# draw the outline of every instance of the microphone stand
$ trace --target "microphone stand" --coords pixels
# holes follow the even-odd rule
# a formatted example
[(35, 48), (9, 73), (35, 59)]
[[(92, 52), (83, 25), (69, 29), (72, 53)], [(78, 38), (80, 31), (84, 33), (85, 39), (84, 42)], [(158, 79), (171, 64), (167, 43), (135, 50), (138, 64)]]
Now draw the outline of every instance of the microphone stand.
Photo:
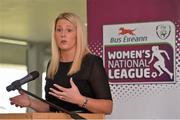
[(86, 120), (86, 119), (82, 117), (75, 112), (71, 112), (65, 109), (54, 104), (39, 97), (35, 95), (30, 92), (25, 90), (20, 87), (20, 88), (17, 89), (21, 91), (22, 91), (31, 96), (35, 98), (40, 100), (41, 101), (46, 103), (60, 111), (64, 112), (70, 115), (73, 119), (77, 120), (81, 119), (82, 120)]

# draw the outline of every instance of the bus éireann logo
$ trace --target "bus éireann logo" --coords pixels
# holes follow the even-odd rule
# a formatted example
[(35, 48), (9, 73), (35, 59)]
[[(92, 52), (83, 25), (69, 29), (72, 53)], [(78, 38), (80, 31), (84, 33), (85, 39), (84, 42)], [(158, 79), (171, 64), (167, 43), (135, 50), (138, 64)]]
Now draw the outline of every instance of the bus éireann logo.
[(129, 29), (122, 27), (119, 29), (119, 34), (122, 35), (128, 34), (131, 35), (135, 35), (135, 29)]

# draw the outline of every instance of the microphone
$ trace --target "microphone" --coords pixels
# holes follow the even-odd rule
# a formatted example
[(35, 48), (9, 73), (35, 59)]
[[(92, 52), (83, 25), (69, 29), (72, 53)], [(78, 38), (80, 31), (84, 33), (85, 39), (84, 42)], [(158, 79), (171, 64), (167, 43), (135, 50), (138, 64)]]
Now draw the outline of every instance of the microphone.
[(68, 114), (73, 118), (76, 120), (87, 120), (76, 113), (75, 112), (71, 112), (59, 106), (58, 106), (55, 104), (41, 98), (32, 93), (21, 88), (21, 84), (22, 85), (35, 79), (38, 77), (39, 77), (39, 73), (38, 71), (34, 71), (30, 73), (24, 77), (11, 83), (10, 85), (6, 87), (6, 89), (8, 92), (13, 90), (17, 89), (24, 92), (29, 95), (40, 100), (40, 101), (44, 102), (48, 104), (52, 107), (56, 108), (57, 109), (61, 112), (64, 112)]
[(8, 92), (14, 90), (18, 89), (20, 86), (35, 79), (38, 77), (39, 77), (39, 72), (38, 71), (34, 71), (30, 73), (24, 77), (11, 83), (10, 85), (6, 87), (6, 89)]

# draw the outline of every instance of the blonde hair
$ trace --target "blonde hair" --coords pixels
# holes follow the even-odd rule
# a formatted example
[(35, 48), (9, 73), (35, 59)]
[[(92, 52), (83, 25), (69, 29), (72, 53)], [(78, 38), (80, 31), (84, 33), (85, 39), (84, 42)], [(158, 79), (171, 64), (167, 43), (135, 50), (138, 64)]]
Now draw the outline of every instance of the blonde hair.
[(74, 25), (76, 26), (77, 32), (77, 40), (75, 56), (71, 67), (67, 75), (72, 75), (80, 70), (81, 65), (82, 61), (82, 60), (84, 56), (85, 55), (90, 52), (87, 45), (87, 41), (84, 38), (83, 30), (83, 26), (81, 22), (79, 17), (76, 15), (72, 13), (61, 13), (63, 14), (59, 14), (59, 16), (55, 19), (54, 24), (52, 30), (51, 47), (51, 52), (52, 54), (50, 63), (48, 69), (48, 78), (53, 79), (58, 69), (59, 65), (60, 54), (60, 50), (57, 45), (54, 34), (55, 33), (56, 25), (59, 19), (64, 19), (70, 22)]

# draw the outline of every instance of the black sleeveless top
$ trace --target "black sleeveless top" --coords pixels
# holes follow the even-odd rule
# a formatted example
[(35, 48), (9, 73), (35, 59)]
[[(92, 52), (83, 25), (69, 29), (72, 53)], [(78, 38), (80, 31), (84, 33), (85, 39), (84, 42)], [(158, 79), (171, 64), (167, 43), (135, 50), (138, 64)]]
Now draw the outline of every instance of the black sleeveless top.
[[(108, 82), (108, 77), (103, 66), (103, 62), (101, 58), (97, 56), (91, 54), (87, 54), (83, 59), (80, 71), (79, 71), (75, 74), (72, 76), (67, 76), (67, 74), (72, 64), (72, 62), (61, 62), (60, 61), (58, 70), (54, 78), (54, 80), (48, 79), (46, 76), (45, 94), (46, 100), (69, 111), (73, 111), (90, 112), (85, 109), (78, 106), (78, 105), (67, 102), (60, 100), (53, 96), (48, 94), (50, 87), (53, 87), (53, 84), (57, 84), (64, 87), (68, 88), (72, 87), (70, 85), (70, 77), (72, 77), (74, 82), (78, 88), (81, 94), (84, 96), (96, 99), (105, 99), (112, 100), (112, 98), (109, 85)], [(56, 108), (50, 107), (50, 111), (55, 112), (59, 110), (54, 109)]]

